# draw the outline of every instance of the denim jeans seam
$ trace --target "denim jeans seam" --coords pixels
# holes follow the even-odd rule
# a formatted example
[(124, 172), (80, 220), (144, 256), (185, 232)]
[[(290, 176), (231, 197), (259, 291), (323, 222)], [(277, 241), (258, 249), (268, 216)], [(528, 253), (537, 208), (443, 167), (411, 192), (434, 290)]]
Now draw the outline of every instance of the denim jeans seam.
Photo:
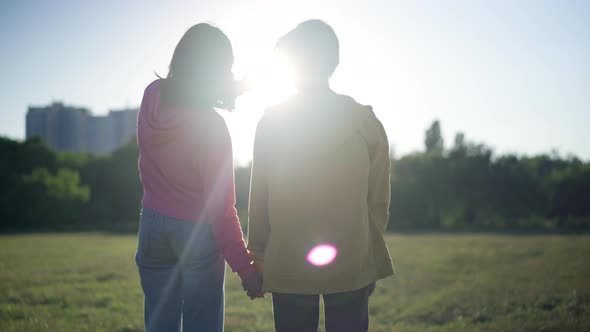
[(151, 239), (151, 235), (153, 216), (150, 211), (150, 213), (148, 213), (143, 221), (145, 224), (143, 235), (144, 239), (144, 244), (141, 249), (141, 252), (140, 257), (144, 259), (146, 255), (147, 256), (149, 250)]

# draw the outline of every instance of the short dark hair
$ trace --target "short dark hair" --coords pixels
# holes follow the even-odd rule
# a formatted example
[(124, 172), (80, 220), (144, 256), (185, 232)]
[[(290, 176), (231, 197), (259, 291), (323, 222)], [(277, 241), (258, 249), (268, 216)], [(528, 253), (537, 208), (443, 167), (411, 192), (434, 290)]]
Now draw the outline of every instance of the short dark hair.
[(175, 48), (170, 64), (168, 74), (164, 81), (162, 89), (162, 102), (168, 105), (197, 109), (202, 109), (215, 107), (226, 109), (234, 109), (236, 93), (232, 70), (234, 59), (232, 46), (227, 36), (218, 28), (206, 23), (199, 23), (187, 30)]
[(339, 41), (332, 27), (322, 20), (314, 19), (299, 23), (295, 28), (279, 39), (276, 46), (279, 51), (284, 51), (291, 60), (300, 74), (305, 75), (310, 75), (331, 76), (339, 63)]

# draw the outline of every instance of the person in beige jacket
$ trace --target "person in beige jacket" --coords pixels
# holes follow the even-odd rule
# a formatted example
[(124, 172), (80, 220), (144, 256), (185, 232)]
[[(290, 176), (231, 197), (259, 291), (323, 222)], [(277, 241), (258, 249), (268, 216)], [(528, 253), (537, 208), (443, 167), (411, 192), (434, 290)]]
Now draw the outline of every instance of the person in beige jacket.
[(323, 21), (311, 20), (300, 24), (278, 42), (277, 48), (289, 58), (296, 69), (298, 93), (283, 103), (266, 111), (257, 128), (254, 149), (250, 194), (248, 234), (248, 246), (256, 264), (263, 272), (263, 290), (272, 293), (276, 331), (317, 331), (319, 319), (319, 295), (324, 297), (326, 331), (368, 331), (368, 300), (377, 280), (393, 275), (394, 271), (384, 237), (389, 215), (390, 183), (390, 163), (388, 142), (384, 128), (369, 106), (363, 106), (350, 97), (334, 93), (329, 86), (329, 79), (339, 62), (339, 43), (333, 29)]

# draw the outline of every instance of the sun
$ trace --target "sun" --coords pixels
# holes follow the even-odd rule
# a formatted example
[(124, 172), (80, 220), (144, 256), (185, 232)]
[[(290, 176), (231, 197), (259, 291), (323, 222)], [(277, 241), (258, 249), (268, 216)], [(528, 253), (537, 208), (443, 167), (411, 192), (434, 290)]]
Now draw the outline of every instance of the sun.
[(295, 93), (294, 73), (293, 68), (286, 58), (277, 51), (270, 51), (266, 54), (258, 54), (248, 57), (248, 53), (244, 52), (242, 60), (235, 68), (237, 73), (236, 77), (240, 82), (244, 94), (237, 99), (235, 112), (219, 112), (225, 120), (231, 135), (235, 162), (245, 166), (252, 158), (252, 151), (257, 123), (264, 112), (269, 107), (278, 104)]
[(250, 92), (263, 104), (268, 106), (279, 103), (295, 93), (294, 83), (295, 75), (293, 67), (284, 55), (277, 51), (274, 51), (258, 63), (254, 71), (249, 74), (247, 78)]

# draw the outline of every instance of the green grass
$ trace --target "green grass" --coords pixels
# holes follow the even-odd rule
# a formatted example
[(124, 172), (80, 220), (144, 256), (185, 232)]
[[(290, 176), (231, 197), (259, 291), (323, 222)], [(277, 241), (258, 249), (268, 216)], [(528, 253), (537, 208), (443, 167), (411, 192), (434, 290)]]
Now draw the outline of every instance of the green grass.
[[(372, 331), (590, 331), (590, 236), (511, 236), (489, 235), (396, 235), (388, 238), (398, 275), (380, 282), (370, 304)], [(136, 245), (136, 236), (60, 234), (51, 235), (0, 236), (0, 331), (100, 331), (129, 332), (142, 330), (142, 295), (133, 258)], [(272, 331), (271, 303), (269, 298), (252, 302), (242, 292), (237, 277), (231, 273), (226, 282), (226, 331)]]

